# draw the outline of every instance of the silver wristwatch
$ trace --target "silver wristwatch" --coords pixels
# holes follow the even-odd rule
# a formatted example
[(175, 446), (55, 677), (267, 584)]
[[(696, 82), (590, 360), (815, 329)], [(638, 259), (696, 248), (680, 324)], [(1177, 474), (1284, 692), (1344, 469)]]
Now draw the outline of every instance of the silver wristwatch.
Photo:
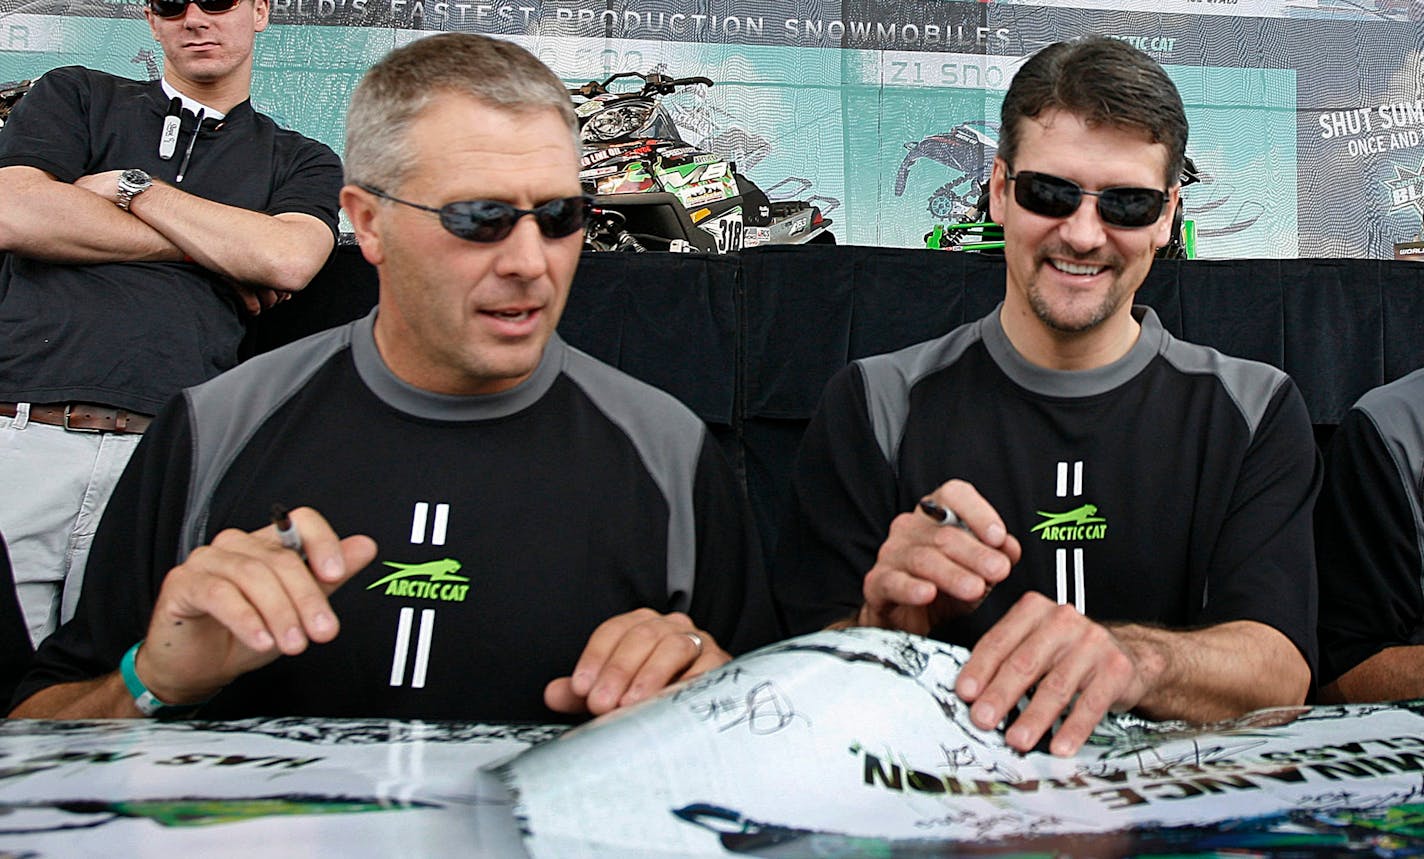
[(118, 179), (116, 205), (121, 209), (128, 211), (132, 200), (138, 195), (149, 189), (152, 184), (152, 177), (143, 170), (135, 169), (129, 169), (122, 172)]

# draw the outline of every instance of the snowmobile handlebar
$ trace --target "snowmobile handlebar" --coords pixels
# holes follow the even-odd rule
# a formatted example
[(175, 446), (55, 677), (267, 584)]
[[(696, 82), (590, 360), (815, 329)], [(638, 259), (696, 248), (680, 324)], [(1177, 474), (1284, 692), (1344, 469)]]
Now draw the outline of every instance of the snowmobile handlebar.
[(637, 78), (644, 82), (639, 92), (625, 94), (643, 96), (657, 94), (665, 95), (670, 94), (681, 88), (694, 85), (713, 86), (714, 82), (709, 78), (701, 76), (674, 78), (658, 73), (623, 72), (610, 76), (602, 82), (590, 81), (576, 88), (569, 88), (569, 94), (588, 98), (609, 93), (609, 87), (617, 80), (629, 78)]

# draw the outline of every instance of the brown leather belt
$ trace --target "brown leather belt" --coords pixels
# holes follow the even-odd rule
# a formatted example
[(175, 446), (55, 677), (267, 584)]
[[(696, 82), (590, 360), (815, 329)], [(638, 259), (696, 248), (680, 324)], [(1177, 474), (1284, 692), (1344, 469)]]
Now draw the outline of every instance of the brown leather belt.
[[(111, 432), (137, 434), (144, 432), (152, 421), (152, 417), (106, 406), (82, 403), (66, 404), (31, 404), (29, 408), (29, 420), (39, 423), (58, 426), (70, 431), (89, 432)], [(18, 413), (17, 404), (12, 402), (0, 402), (0, 416), (15, 417)]]

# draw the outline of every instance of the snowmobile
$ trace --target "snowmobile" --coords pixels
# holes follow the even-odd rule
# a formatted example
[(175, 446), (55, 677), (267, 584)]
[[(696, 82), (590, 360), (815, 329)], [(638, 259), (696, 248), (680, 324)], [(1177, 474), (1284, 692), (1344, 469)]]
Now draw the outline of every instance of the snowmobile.
[(0, 83), (0, 128), (4, 125), (12, 109), (31, 87), (33, 81), (27, 80), (13, 81)]
[[(715, 85), (706, 77), (675, 78), (656, 72), (624, 72), (568, 90), (575, 104), (582, 150), (580, 178), (586, 192), (594, 196), (594, 214), (586, 231), (585, 246), (589, 250), (730, 252), (766, 244), (834, 243), (829, 221), (816, 206), (800, 201), (773, 201), (729, 159), (687, 143), (661, 99), (687, 87)], [(636, 90), (616, 91), (619, 81), (636, 82)]]

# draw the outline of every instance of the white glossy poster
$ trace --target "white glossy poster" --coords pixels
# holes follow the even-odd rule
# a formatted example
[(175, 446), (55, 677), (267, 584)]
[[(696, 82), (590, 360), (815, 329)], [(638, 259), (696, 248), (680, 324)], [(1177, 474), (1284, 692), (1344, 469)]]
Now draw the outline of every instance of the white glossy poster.
[(1424, 703), (1276, 709), (1205, 729), (1111, 717), (1073, 759), (1010, 752), (998, 732), (975, 730), (951, 686), (966, 652), (925, 639), (871, 629), (814, 634), (764, 648), (628, 711), (574, 729), (352, 720), (275, 719), (222, 723), (0, 721), (0, 857), (365, 857), (422, 856), (651, 857), (751, 855), (764, 857), (1018, 855), (1059, 856), (1424, 855)]
[(523, 855), (503, 787), (480, 768), (558, 733), (562, 728), (394, 722), (280, 719), (217, 723), (162, 723), (140, 720), (77, 722), (0, 721), (0, 856), (7, 857), (272, 857), (373, 857), (461, 855), (498, 857)]
[(1391, 845), (1389, 855), (1417, 855), (1424, 847), (1415, 818), (1423, 813), (1424, 719), (1410, 706), (1276, 709), (1204, 730), (1118, 717), (1107, 719), (1077, 757), (1063, 759), (1036, 751), (1023, 756), (1005, 747), (1000, 732), (975, 729), (951, 686), (967, 652), (918, 637), (873, 630), (817, 633), (764, 648), (640, 708), (584, 726), (520, 756), (505, 769), (535, 856), (747, 854), (761, 856), (1020, 854), (1117, 856), (1169, 852), (1179, 855), (1256, 848), (1372, 853), (1379, 844)]

